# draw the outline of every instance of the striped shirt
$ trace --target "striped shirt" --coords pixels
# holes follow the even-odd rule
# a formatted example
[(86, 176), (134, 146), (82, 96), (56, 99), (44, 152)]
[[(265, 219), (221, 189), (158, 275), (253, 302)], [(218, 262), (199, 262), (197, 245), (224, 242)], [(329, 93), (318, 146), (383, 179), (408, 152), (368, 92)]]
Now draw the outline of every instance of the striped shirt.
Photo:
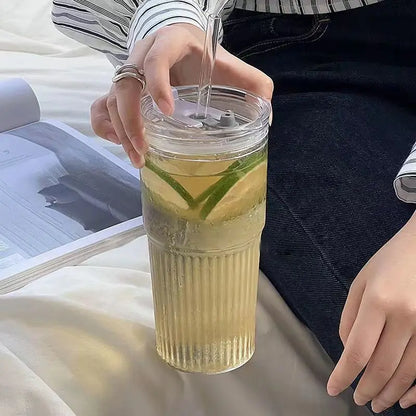
[[(52, 18), (57, 28), (65, 34), (74, 39), (106, 54), (109, 60), (115, 65), (120, 63), (127, 59), (129, 53), (137, 40), (142, 39), (164, 26), (176, 23), (189, 23), (204, 29), (206, 25), (208, 15), (214, 11), (216, 6), (220, 0), (53, 0)], [(335, 12), (376, 3), (383, 0), (228, 0), (222, 11), (222, 19), (226, 19), (234, 8), (263, 12), (291, 14), (315, 14)], [(416, 143), (408, 158), (405, 162), (394, 182), (394, 187), (397, 195), (402, 201), (416, 203)]]
[[(176, 23), (189, 23), (204, 29), (206, 25), (208, 15), (216, 11), (220, 0), (53, 0), (52, 18), (58, 29), (67, 35), (77, 40), (105, 53), (114, 65), (125, 60), (136, 41), (144, 38), (164, 26)], [(317, 14), (341, 11), (366, 5), (377, 3), (382, 0), (225, 0), (226, 4), (221, 13), (224, 21), (234, 8), (263, 12), (294, 14)]]

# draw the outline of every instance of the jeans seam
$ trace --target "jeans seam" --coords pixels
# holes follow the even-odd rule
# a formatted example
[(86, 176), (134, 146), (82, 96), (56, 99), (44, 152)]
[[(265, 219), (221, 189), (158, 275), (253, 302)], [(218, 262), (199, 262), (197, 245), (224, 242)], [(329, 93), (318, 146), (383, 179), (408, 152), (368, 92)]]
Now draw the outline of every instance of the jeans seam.
[(281, 39), (271, 39), (256, 43), (256, 44), (249, 47), (240, 52), (240, 54), (242, 54), (255, 48), (261, 47), (263, 46), (276, 44), (276, 47), (279, 47), (279, 43), (289, 44), (289, 43), (303, 40), (308, 38), (314, 35), (319, 28), (320, 24), (318, 24), (315, 22), (311, 29), (305, 33), (301, 35), (293, 36), (286, 37)]
[[(305, 34), (280, 40), (270, 40), (258, 43), (238, 53), (237, 55), (240, 59), (244, 59), (255, 55), (274, 50), (293, 44), (313, 43), (319, 40), (326, 32), (328, 25), (323, 26), (323, 24), (328, 22), (328, 20), (316, 20), (314, 26)], [(252, 49), (268, 45), (274, 45), (267, 49), (259, 51), (254, 51), (250, 53), (246, 54), (246, 52)], [(308, 40), (318, 33), (322, 29), (321, 33), (314, 39)]]
[(312, 244), (318, 251), (322, 260), (331, 272), (337, 281), (345, 291), (347, 293), (349, 292), (349, 288), (341, 281), (339, 276), (336, 270), (327, 257), (324, 252), (316, 242), (311, 234), (292, 210), (289, 205), (281, 196), (278, 191), (277, 191), (269, 187), (269, 191), (273, 192), (276, 196), (283, 204), (286, 208), (288, 212), (293, 219), (301, 228)]
[(274, 33), (274, 24), (276, 20), (276, 17), (275, 17), (270, 20), (269, 31), (270, 33)]
[[(253, 20), (253, 17), (254, 16), (248, 16), (246, 17), (234, 18), (230, 18), (226, 19), (223, 23), (223, 27), (226, 27), (237, 24), (241, 24), (246, 23)], [(276, 18), (270, 16), (270, 13), (260, 12), (258, 12), (258, 19), (254, 19), (256, 21), (266, 20), (270, 17), (272, 21)]]

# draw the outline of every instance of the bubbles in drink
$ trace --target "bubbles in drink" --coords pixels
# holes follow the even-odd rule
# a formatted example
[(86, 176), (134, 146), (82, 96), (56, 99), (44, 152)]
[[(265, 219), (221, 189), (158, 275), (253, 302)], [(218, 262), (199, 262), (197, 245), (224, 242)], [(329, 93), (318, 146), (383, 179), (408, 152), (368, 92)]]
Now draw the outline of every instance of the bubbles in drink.
[(198, 88), (189, 86), (175, 89), (175, 110), (172, 116), (162, 115), (149, 96), (142, 98), (142, 112), (150, 147), (141, 176), (144, 221), (149, 243), (156, 329), (156, 347), (160, 356), (173, 367), (190, 372), (219, 373), (239, 367), (249, 360), (254, 351), (256, 298), (257, 294), (260, 237), (265, 221), (266, 173), (267, 169), (267, 138), (270, 104), (258, 97), (245, 91), (226, 87), (213, 86), (207, 113), (202, 120), (194, 117), (198, 100)]
[(143, 204), (145, 223), (149, 238), (156, 323), (157, 348), (160, 355), (170, 364), (179, 369), (194, 372), (217, 373), (238, 367), (247, 361), (254, 353), (255, 314), (258, 274), (260, 235), (265, 219), (266, 169), (266, 147), (242, 159), (201, 162), (171, 159), (149, 153), (146, 165), (142, 172), (143, 188)]

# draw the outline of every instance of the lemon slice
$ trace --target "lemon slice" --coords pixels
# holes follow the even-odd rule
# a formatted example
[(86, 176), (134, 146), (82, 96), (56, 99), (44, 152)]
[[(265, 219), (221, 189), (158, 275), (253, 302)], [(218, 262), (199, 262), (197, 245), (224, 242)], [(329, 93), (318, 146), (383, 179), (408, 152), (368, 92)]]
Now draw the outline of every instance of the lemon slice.
[(266, 187), (267, 163), (265, 160), (258, 163), (253, 164), (240, 171), (234, 173), (226, 177), (221, 185), (216, 188), (209, 196), (201, 210), (200, 215), (201, 219), (205, 219), (211, 222), (217, 222), (240, 215), (259, 202), (264, 198)]
[(149, 161), (146, 161), (146, 165), (141, 174), (143, 182), (149, 190), (157, 199), (185, 210), (192, 206), (194, 202), (193, 198), (183, 186), (168, 174)]

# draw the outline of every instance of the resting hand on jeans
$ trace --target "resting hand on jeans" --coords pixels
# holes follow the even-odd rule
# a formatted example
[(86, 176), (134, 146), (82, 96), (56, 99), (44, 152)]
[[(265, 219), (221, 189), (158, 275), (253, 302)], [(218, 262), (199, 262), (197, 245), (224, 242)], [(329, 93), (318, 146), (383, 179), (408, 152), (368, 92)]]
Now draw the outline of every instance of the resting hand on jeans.
[(364, 373), (355, 391), (354, 398), (357, 404), (363, 405), (371, 401), (374, 412), (379, 412), (393, 405), (399, 400), (402, 407), (407, 407), (416, 403), (416, 387), (411, 387), (416, 377), (416, 213), (402, 230), (374, 255), (357, 276), (352, 285), (342, 314), (340, 326), (340, 336), (344, 346), (344, 351), (328, 382), (328, 393), (334, 396), (348, 387), (365, 367)]
[[(187, 24), (177, 24), (160, 29), (149, 37), (137, 42), (127, 62), (137, 65), (139, 69), (144, 69), (147, 85), (147, 89), (162, 111), (167, 115), (171, 114), (174, 109), (174, 103), (170, 85), (189, 85), (198, 83), (204, 39), (204, 32), (195, 26)], [(141, 168), (144, 163), (143, 155), (147, 149), (140, 113), (141, 84), (136, 80), (131, 78), (125, 78), (112, 85), (108, 94), (95, 101), (91, 108), (91, 118), (92, 126), (96, 134), (117, 144), (121, 144), (135, 167)], [(229, 53), (220, 46), (217, 51), (217, 58), (212, 81), (217, 84), (239, 87), (258, 94), (267, 99), (271, 99), (273, 91), (273, 82), (269, 77), (259, 70), (245, 63)]]

